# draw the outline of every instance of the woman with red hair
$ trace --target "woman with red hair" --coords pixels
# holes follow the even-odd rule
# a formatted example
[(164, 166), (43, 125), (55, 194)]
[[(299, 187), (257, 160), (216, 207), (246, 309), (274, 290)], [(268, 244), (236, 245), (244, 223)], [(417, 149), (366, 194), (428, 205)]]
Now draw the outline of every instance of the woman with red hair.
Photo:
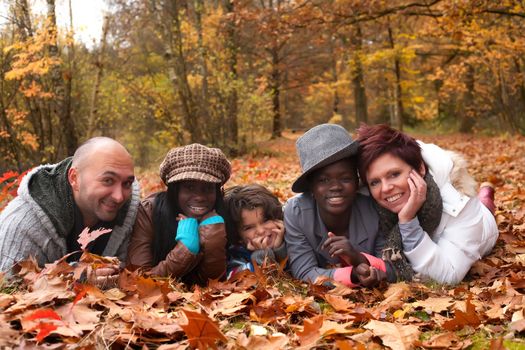
[(444, 150), (434, 144), (426, 144), (385, 125), (363, 125), (357, 130), (359, 143), (358, 164), (360, 178), (367, 186), (376, 203), (380, 219), (379, 229), (385, 235), (387, 243), (383, 252), (383, 259), (389, 262), (395, 267), (397, 280), (409, 280), (419, 277), (429, 277), (439, 282), (454, 284), (463, 280), (473, 263), (491, 251), (498, 237), (498, 230), (493, 214), (476, 196), (476, 183), (468, 173), (464, 159), (456, 153)]

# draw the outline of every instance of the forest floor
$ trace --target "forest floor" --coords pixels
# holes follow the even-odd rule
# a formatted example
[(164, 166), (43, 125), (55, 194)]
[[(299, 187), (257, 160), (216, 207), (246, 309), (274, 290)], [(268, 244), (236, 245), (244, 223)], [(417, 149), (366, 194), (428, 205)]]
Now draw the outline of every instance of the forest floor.
[[(228, 282), (211, 281), (207, 287), (188, 288), (172, 280), (147, 278), (126, 272), (121, 273), (119, 288), (102, 291), (91, 285), (77, 282), (80, 272), (63, 263), (51, 264), (41, 271), (30, 260), (23, 264), (19, 282), (3, 282), (0, 297), (0, 349), (17, 347), (53, 349), (130, 348), (184, 349), (189, 346), (201, 348), (214, 347), (232, 349), (310, 349), (380, 349), (386, 347), (394, 349), (525, 349), (525, 138), (512, 136), (496, 137), (450, 135), (437, 137), (421, 136), (423, 140), (463, 153), (469, 161), (469, 169), (478, 182), (491, 181), (496, 185), (496, 217), (501, 235), (491, 255), (474, 264), (465, 281), (454, 287), (432, 283), (399, 283), (374, 289), (350, 289), (340, 285), (331, 290), (321, 285), (311, 285), (293, 280), (277, 266), (266, 266), (251, 273), (242, 273)], [(250, 154), (232, 161), (233, 175), (227, 186), (256, 182), (268, 186), (283, 202), (292, 195), (289, 187), (300, 171), (294, 145), (297, 134), (285, 134), (283, 138), (260, 143)], [(152, 172), (141, 175), (143, 195), (161, 188), (157, 175)], [(84, 254), (82, 265), (101, 266), (106, 262), (95, 256)]]

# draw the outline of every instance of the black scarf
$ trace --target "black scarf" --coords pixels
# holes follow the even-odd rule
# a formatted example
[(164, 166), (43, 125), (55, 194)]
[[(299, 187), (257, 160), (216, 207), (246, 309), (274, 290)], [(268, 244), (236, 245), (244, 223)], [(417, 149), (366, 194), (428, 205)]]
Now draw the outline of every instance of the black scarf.
[[(386, 241), (382, 257), (385, 261), (390, 262), (395, 271), (396, 279), (388, 282), (396, 282), (402, 280), (412, 281), (414, 277), (414, 272), (411, 266), (403, 252), (403, 245), (398, 223), (398, 215), (380, 206), (374, 201), (377, 210), (379, 214), (379, 229), (385, 235)], [(427, 234), (431, 235), (440, 223), (443, 206), (439, 188), (433, 179), (428, 170), (424, 177), (427, 187), (426, 199), (417, 214), (420, 225)]]

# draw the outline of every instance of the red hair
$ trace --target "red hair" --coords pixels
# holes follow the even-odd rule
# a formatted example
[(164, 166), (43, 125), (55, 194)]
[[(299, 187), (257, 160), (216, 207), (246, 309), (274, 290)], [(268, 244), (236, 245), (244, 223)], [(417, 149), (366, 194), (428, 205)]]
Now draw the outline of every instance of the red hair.
[(407, 135), (384, 124), (370, 126), (362, 123), (357, 130), (357, 141), (359, 142), (358, 163), (358, 170), (362, 181), (367, 184), (366, 173), (371, 163), (381, 156), (388, 153), (401, 159), (415, 169), (418, 170), (423, 162), (420, 146), (415, 139)]

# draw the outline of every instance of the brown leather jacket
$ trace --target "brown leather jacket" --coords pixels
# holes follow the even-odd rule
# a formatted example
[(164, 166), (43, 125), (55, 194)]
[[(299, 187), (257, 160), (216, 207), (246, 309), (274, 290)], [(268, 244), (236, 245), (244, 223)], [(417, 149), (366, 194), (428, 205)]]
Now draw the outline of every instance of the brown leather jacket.
[[(170, 276), (180, 278), (189, 283), (206, 284), (209, 279), (216, 279), (222, 277), (226, 270), (226, 246), (227, 240), (225, 227), (223, 223), (218, 224), (204, 225), (199, 226), (200, 250), (198, 254), (191, 253), (183, 243), (178, 242), (168, 254), (164, 260), (153, 266), (154, 259), (153, 254), (154, 231), (152, 219), (155, 198), (157, 194), (153, 194), (142, 201), (139, 207), (128, 250), (127, 268), (133, 270), (140, 268), (156, 276)], [(217, 215), (215, 210), (207, 214), (205, 218)], [(175, 231), (172, 238), (175, 239)]]

